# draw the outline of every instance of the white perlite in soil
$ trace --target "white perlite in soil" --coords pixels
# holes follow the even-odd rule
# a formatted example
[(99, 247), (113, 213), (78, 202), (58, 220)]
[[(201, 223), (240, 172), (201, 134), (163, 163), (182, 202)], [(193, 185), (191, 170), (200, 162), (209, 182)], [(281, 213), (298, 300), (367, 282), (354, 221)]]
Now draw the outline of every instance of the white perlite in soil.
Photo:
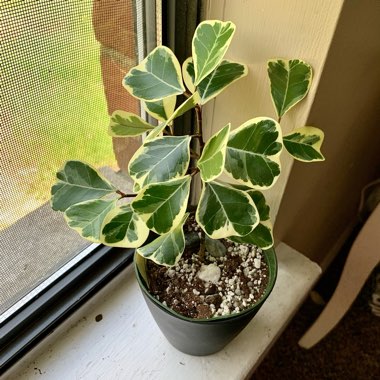
[(181, 314), (195, 318), (209, 318), (228, 315), (240, 312), (258, 301), (264, 293), (267, 282), (268, 268), (263, 258), (261, 249), (251, 245), (223, 241), (227, 248), (226, 255), (219, 257), (214, 257), (206, 251), (203, 261), (197, 254), (184, 255), (177, 265), (171, 268), (159, 268), (160, 281), (156, 281), (162, 286), (162, 290), (154, 292), (157, 299)]

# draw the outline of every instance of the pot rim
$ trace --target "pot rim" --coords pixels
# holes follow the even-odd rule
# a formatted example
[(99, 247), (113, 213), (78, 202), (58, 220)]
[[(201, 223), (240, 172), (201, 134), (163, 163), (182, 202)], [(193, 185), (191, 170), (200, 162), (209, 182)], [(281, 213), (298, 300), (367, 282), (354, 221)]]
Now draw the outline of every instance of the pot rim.
[[(269, 275), (270, 277), (266, 288), (263, 294), (259, 300), (248, 308), (240, 312), (228, 315), (209, 318), (205, 318), (199, 319), (186, 317), (176, 312), (170, 308), (164, 305), (150, 293), (144, 281), (136, 264), (136, 255), (139, 255), (135, 250), (134, 257), (134, 268), (136, 277), (141, 289), (155, 305), (172, 316), (189, 322), (202, 324), (223, 321), (237, 318), (250, 313), (254, 309), (256, 309), (261, 306), (271, 293), (274, 287), (277, 278), (278, 266), (276, 254), (273, 247), (263, 251), (263, 256), (270, 259), (272, 261), (273, 269), (272, 268), (273, 274), (269, 269)], [(268, 267), (271, 266), (267, 260)]]

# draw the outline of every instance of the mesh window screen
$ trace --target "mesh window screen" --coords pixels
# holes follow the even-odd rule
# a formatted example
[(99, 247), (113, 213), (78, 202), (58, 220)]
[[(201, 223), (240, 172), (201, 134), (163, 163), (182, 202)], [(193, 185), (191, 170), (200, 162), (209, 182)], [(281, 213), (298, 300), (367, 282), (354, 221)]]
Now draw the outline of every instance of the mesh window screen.
[[(64, 224), (62, 214), (52, 212), (49, 204), (50, 188), (54, 181), (56, 172), (68, 158), (83, 160), (110, 173), (117, 169), (112, 139), (107, 135), (108, 113), (114, 107), (112, 103), (121, 87), (118, 76), (122, 77), (130, 64), (135, 63), (137, 51), (136, 42), (136, 5), (140, 2), (129, 0), (1, 0), (1, 52), (0, 166), (0, 315), (89, 244)], [(131, 99), (124, 99), (124, 104), (116, 105), (126, 110), (139, 108)], [(143, 25), (145, 20), (141, 18), (139, 22)]]

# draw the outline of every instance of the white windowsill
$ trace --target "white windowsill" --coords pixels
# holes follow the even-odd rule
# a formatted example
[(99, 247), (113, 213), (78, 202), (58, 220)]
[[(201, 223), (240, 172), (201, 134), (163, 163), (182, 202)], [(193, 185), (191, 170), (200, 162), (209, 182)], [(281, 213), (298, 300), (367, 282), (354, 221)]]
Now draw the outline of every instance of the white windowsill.
[[(179, 352), (168, 343), (158, 328), (151, 316), (140, 292), (131, 266), (126, 269), (60, 326), (48, 337), (7, 372), (3, 378), (8, 380), (23, 379), (87, 379), (91, 380), (138, 379), (224, 380), (243, 379), (249, 376), (258, 365), (290, 320), (321, 273), (319, 266), (283, 243), (276, 248), (279, 264), (278, 278), (274, 290), (259, 312), (241, 334), (219, 353), (204, 357), (194, 357)], [(95, 317), (100, 314), (104, 317), (100, 322), (96, 322)]]

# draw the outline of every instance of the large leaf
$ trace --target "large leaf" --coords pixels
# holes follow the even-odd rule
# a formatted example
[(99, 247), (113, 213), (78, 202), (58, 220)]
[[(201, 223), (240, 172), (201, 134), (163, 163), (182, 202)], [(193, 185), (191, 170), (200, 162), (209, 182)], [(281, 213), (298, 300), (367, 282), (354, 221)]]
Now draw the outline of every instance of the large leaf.
[(222, 60), (229, 46), (235, 30), (235, 25), (231, 22), (226, 22), (211, 20), (200, 23), (195, 31), (192, 42), (192, 54), (194, 62), (195, 79), (194, 84), (196, 86), (209, 74), (217, 67)]
[(128, 137), (141, 135), (154, 129), (154, 126), (148, 123), (140, 117), (132, 113), (118, 110), (112, 114), (110, 123), (109, 128), (109, 134), (114, 137)]
[(313, 127), (307, 126), (295, 129), (292, 133), (283, 137), (284, 145), (286, 149), (295, 159), (306, 162), (315, 161), (323, 161), (324, 157), (320, 150), (324, 137), (323, 131), (317, 128)]
[(149, 185), (142, 190), (131, 204), (132, 208), (141, 218), (146, 224), (148, 228), (159, 234), (163, 234), (169, 232), (177, 226), (185, 215), (190, 189), (191, 178), (188, 174), (187, 176), (162, 183), (157, 183)]
[(150, 231), (145, 224), (133, 210), (129, 204), (127, 204), (115, 208), (108, 213), (103, 221), (102, 234), (101, 239), (102, 243), (111, 246), (115, 246), (119, 247), (132, 248), (140, 247), (146, 240)]
[(261, 221), (255, 228), (252, 232), (245, 236), (239, 237), (238, 236), (230, 237), (230, 240), (239, 243), (253, 244), (263, 249), (268, 249), (272, 247), (274, 242), (271, 223), (268, 219), (267, 221)]
[(182, 82), (181, 69), (179, 62), (172, 51), (168, 48), (163, 46), (159, 46), (152, 51), (139, 65), (131, 69), (125, 77), (123, 83), (124, 87), (134, 96), (145, 101), (156, 101), (170, 96), (182, 94), (185, 90)]
[(159, 137), (144, 143), (135, 153), (131, 159), (129, 165), (129, 173), (131, 177), (141, 188), (152, 183), (163, 182), (174, 178), (183, 177), (187, 171), (190, 160), (190, 136), (166, 136)]
[(310, 88), (312, 77), (312, 69), (310, 65), (303, 61), (297, 59), (293, 60), (285, 60), (278, 59), (268, 61), (268, 74), (270, 79), (272, 100), (273, 100), (279, 119), (292, 107), (306, 96)]
[(213, 180), (219, 176), (223, 172), (224, 168), (226, 149), (230, 128), (230, 124), (226, 126), (209, 139), (204, 147), (202, 154), (197, 163), (200, 170), (200, 174), (203, 181), (208, 182)]
[(101, 229), (106, 215), (115, 207), (117, 200), (107, 200), (97, 199), (87, 201), (73, 205), (66, 210), (64, 215), (68, 225), (79, 233), (83, 237), (90, 241), (98, 243), (101, 242)]
[(58, 181), (53, 186), (51, 190), (51, 205), (54, 210), (64, 211), (73, 204), (79, 203), (87, 200), (100, 198), (108, 194), (115, 192), (115, 188), (91, 166), (80, 161), (71, 160), (66, 162), (61, 170), (57, 172)]
[(252, 231), (259, 221), (258, 212), (251, 198), (243, 191), (221, 183), (213, 182), (206, 182), (203, 187), (198, 207), (196, 213), (196, 219), (198, 223), (211, 239), (219, 239), (237, 235), (239, 236), (246, 235)]
[(281, 139), (282, 139), (280, 126), (275, 120), (268, 118), (255, 118), (248, 121), (231, 133), (227, 146), (225, 168), (228, 174), (229, 174), (240, 183), (252, 187), (264, 189), (273, 185), (277, 179), (280, 173), (280, 163), (279, 156), (282, 148)]
[[(241, 64), (226, 60), (223, 60), (218, 67), (203, 79), (197, 86), (197, 91), (200, 96), (200, 104), (203, 105), (221, 93), (226, 88), (237, 80), (247, 75), (248, 70), (246, 65)], [(188, 58), (183, 65), (183, 73), (185, 84), (192, 93), (195, 89), (194, 84), (195, 77), (194, 66), (192, 58)]]
[(160, 121), (166, 121), (173, 113), (175, 108), (177, 95), (175, 95), (153, 102), (143, 102), (145, 109), (149, 115)]
[(137, 248), (137, 253), (142, 256), (155, 262), (161, 265), (172, 266), (176, 264), (179, 260), (184, 250), (185, 246), (185, 239), (183, 231), (183, 225), (187, 218), (188, 214), (186, 214), (183, 218), (181, 222), (170, 232), (166, 234), (160, 236), (154, 240), (150, 243), (138, 249)]

